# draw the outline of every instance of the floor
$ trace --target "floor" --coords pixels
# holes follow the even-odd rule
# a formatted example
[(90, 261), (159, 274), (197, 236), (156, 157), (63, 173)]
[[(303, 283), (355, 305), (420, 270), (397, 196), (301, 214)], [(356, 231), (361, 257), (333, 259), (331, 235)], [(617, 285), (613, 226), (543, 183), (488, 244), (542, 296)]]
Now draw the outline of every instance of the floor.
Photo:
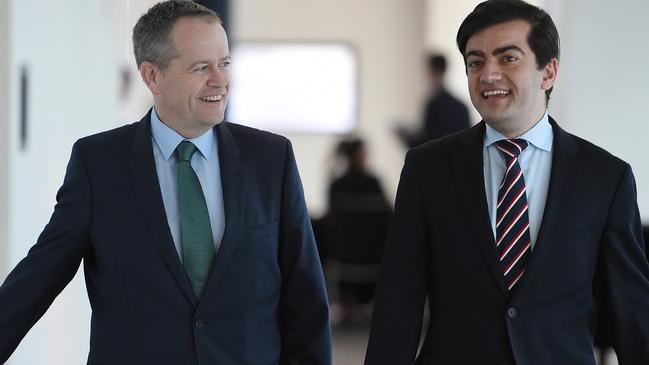
[(362, 365), (364, 358), (366, 349), (369, 330), (367, 326), (359, 325), (361, 326), (335, 326), (333, 329), (333, 344), (334, 348), (333, 355), (333, 365)]

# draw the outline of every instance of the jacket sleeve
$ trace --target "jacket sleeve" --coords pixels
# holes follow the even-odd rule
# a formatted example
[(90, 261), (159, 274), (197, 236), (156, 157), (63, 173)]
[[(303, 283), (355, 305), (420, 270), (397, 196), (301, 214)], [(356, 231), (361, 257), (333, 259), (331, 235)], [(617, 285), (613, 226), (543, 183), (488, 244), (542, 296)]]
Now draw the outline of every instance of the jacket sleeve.
[(392, 222), (388, 234), (385, 252), (383, 256), (379, 278), (377, 285), (370, 337), (365, 361), (365, 365), (396, 364), (414, 364), (420, 337), (425, 302), (427, 295), (430, 249), (425, 222), (420, 183), (417, 176), (417, 169), (412, 150), (407, 154), (400, 180)]
[(328, 304), (322, 270), (298, 172), (291, 145), (287, 140), (287, 145), (280, 220), (280, 248), (279, 257), (282, 279), (282, 290), (280, 302), (279, 316), (282, 344), (280, 364), (285, 365), (311, 364), (328, 365), (332, 362)]
[(56, 196), (57, 203), (50, 220), (34, 245), (8, 276), (0, 288), (0, 363), (4, 363), (11, 355), (22, 339), (30, 329), (43, 315), (56, 297), (61, 292), (74, 276), (82, 259), (86, 255), (89, 246), (90, 206), (90, 188), (86, 171), (79, 147), (74, 145), (63, 184)]
[(635, 183), (631, 168), (627, 165), (622, 175), (611, 205), (602, 238), (598, 267), (600, 301), (602, 308), (601, 312), (611, 323), (613, 346), (617, 354), (620, 365), (649, 364), (649, 266), (645, 254), (645, 247), (642, 236), (642, 226), (637, 204)]

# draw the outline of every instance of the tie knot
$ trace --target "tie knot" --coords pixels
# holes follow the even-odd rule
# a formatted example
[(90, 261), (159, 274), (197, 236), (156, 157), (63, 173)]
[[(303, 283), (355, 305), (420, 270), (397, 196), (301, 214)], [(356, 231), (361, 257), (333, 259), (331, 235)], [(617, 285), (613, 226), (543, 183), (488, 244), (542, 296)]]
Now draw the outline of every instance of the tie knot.
[(527, 149), (528, 143), (525, 139), (507, 139), (505, 140), (501, 140), (496, 142), (497, 147), (505, 157), (508, 160), (512, 158), (517, 158), (523, 150)]
[(194, 144), (190, 142), (185, 140), (186, 141), (183, 141), (178, 145), (176, 149), (177, 155), (179, 161), (186, 161), (191, 162), (192, 155), (193, 155), (197, 148)]

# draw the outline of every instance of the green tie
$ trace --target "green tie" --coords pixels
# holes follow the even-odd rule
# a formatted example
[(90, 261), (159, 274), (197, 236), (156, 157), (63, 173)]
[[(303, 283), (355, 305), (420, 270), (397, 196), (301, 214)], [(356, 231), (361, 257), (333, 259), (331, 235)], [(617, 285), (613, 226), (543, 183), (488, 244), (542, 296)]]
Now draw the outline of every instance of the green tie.
[(208, 210), (199, 179), (191, 165), (191, 158), (197, 148), (189, 141), (183, 141), (178, 145), (176, 150), (178, 159), (177, 168), (177, 178), (179, 205), (180, 209), (181, 235), (183, 253), (183, 260), (184, 268), (191, 282), (195, 295), (200, 298), (212, 264), (215, 256), (214, 245)]

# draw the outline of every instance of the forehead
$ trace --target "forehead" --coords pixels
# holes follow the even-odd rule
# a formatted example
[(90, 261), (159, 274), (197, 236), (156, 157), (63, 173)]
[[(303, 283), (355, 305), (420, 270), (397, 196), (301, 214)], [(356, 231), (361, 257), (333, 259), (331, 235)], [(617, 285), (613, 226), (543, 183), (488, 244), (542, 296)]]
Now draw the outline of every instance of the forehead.
[(473, 51), (481, 51), (485, 53), (490, 54), (492, 50), (508, 46), (514, 45), (524, 50), (529, 50), (528, 37), (531, 27), (527, 21), (523, 20), (514, 20), (490, 26), (472, 35), (467, 41), (466, 52)]
[(174, 25), (171, 32), (171, 37), (174, 48), (179, 58), (190, 57), (206, 57), (208, 56), (220, 58), (224, 57), (228, 55), (228, 42), (226, 34), (222, 26), (216, 21), (209, 21), (205, 19), (196, 17), (181, 17)]

